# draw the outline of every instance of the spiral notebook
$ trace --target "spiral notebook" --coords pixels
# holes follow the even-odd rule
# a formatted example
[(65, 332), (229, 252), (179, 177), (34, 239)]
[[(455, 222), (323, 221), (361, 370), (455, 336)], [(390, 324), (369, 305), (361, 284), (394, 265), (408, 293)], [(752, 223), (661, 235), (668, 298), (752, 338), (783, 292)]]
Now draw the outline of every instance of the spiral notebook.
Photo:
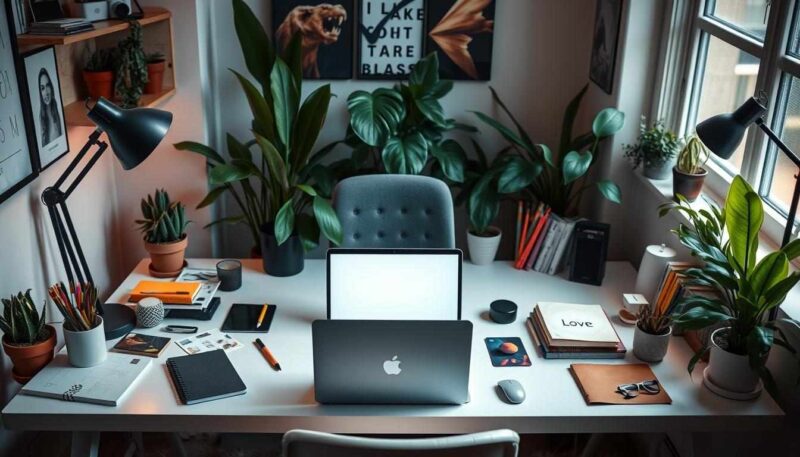
[(213, 351), (178, 357), (172, 357), (167, 360), (167, 366), (174, 385), (182, 403), (188, 405), (221, 399), (246, 394), (246, 387), (227, 356), (224, 350), (219, 349)]

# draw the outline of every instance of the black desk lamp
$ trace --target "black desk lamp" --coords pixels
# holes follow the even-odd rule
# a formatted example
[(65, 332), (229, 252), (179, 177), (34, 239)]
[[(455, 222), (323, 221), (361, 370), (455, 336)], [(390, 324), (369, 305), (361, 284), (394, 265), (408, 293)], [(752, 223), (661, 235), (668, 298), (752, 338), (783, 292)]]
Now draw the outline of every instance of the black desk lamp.
[[(102, 134), (106, 133), (113, 151), (125, 170), (129, 170), (137, 166), (147, 158), (165, 136), (172, 122), (172, 114), (161, 110), (145, 108), (121, 109), (106, 99), (101, 97), (88, 113), (88, 117), (97, 127), (92, 133), (86, 143), (53, 186), (44, 190), (41, 197), (48, 210), (56, 236), (56, 240), (68, 279), (71, 286), (76, 283), (93, 282), (92, 277), (66, 204), (67, 199), (109, 146), (106, 142), (98, 140)], [(106, 339), (113, 339), (123, 335), (134, 328), (136, 320), (135, 313), (128, 306), (110, 303), (104, 305), (98, 304), (98, 312), (103, 316)], [(97, 146), (97, 150), (65, 190), (61, 190), (62, 185), (86, 155), (92, 146)]]

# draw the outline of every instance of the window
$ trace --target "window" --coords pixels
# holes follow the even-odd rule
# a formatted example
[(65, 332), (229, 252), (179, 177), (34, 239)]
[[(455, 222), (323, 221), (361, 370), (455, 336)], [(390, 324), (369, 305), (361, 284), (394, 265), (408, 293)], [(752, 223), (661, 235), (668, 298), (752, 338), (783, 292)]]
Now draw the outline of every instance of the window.
[[(800, 0), (676, 0), (671, 10), (671, 27), (664, 43), (667, 49), (683, 49), (675, 53), (665, 52), (663, 91), (659, 96), (658, 116), (665, 119), (682, 135), (692, 134), (698, 122), (720, 113), (731, 112), (750, 97), (756, 96), (769, 108), (764, 121), (793, 150), (800, 153)], [(727, 161), (712, 156), (707, 183), (712, 192), (724, 195), (734, 174), (740, 174), (757, 189), (769, 207), (765, 228), (772, 239), (779, 240), (786, 218), (798, 170), (759, 128), (753, 126), (735, 154)]]

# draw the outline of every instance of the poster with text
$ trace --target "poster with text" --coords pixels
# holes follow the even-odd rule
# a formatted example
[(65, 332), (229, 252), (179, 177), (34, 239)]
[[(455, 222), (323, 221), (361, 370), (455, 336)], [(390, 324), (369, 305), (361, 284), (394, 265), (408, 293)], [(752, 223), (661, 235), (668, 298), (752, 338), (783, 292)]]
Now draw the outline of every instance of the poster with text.
[(23, 104), (24, 100), (20, 93), (15, 58), (15, 34), (10, 34), (9, 19), (10, 4), (5, 0), (0, 10), (0, 202), (5, 200), (35, 177), (35, 171), (28, 141), (29, 136), (25, 121)]
[(357, 74), (360, 79), (382, 79), (399, 80), (406, 79), (411, 72), (416, 62), (423, 58), (423, 39), (425, 15), (425, 2), (421, 0), (361, 0), (360, 5), (360, 19), (358, 31), (359, 60)]
[(491, 80), (491, 74), (495, 8), (495, 0), (437, 0), (427, 2), (426, 53), (437, 52), (440, 64), (440, 75), (441, 79), (460, 80)]
[(282, 0), (273, 2), (273, 27), (275, 43), (282, 54), (296, 33), (302, 34), (303, 62), (303, 77), (307, 79), (348, 79), (352, 77), (354, 5), (354, 0), (325, 1), (305, 0)]
[(51, 47), (36, 50), (23, 57), (28, 92), (27, 96), (30, 104), (35, 135), (40, 169), (44, 169), (69, 151), (69, 147), (58, 71), (56, 59), (55, 48)]

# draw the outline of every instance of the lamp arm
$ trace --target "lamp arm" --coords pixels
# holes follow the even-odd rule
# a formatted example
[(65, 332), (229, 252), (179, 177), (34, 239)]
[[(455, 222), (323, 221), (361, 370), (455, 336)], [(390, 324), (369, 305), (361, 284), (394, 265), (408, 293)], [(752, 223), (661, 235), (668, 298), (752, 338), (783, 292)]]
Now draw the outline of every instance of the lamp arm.
[(798, 167), (800, 167), (800, 157), (789, 148), (775, 133), (764, 123), (763, 119), (760, 118), (756, 120), (756, 123), (759, 127), (776, 145), (787, 157), (790, 160)]
[(92, 146), (97, 143), (103, 132), (98, 128), (93, 131), (87, 142), (68, 166), (51, 188), (58, 190), (87, 153)]

